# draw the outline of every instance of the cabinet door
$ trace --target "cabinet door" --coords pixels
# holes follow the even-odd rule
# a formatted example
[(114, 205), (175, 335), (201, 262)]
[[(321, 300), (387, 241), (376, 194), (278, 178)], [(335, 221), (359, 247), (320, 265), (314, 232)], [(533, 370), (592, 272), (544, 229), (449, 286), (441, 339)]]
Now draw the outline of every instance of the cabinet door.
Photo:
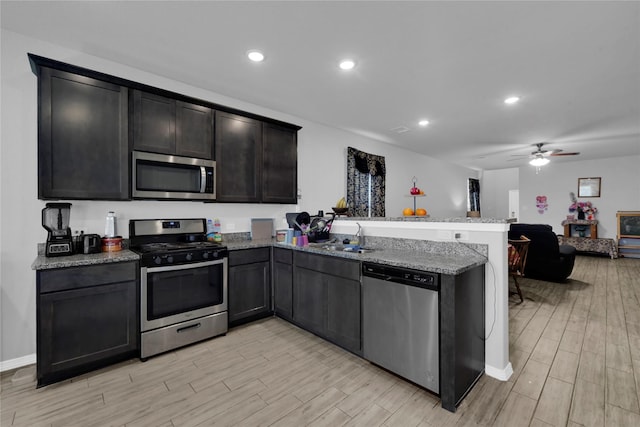
[(38, 198), (43, 199), (91, 199), (124, 200), (129, 199), (128, 124), (128, 88), (70, 73), (43, 67), (40, 72), (39, 85), (38, 190)]
[(263, 144), (262, 201), (266, 203), (284, 203), (293, 204), (297, 203), (297, 134), (295, 130), (268, 123), (263, 123)]
[(313, 332), (324, 335), (325, 329), (326, 307), (326, 288), (323, 274), (315, 271), (297, 267), (294, 272), (293, 302), (293, 319), (304, 327)]
[(360, 353), (361, 349), (361, 289), (359, 281), (350, 280), (329, 275), (325, 275), (327, 290), (327, 312), (326, 333), (327, 337), (339, 345), (353, 352)]
[(176, 101), (172, 99), (138, 90), (134, 90), (133, 95), (133, 146), (135, 150), (145, 151), (168, 154), (175, 154), (176, 148)]
[(286, 319), (291, 319), (293, 316), (293, 270), (292, 265), (278, 262), (274, 262), (274, 297), (275, 313), (280, 316)]
[(180, 156), (208, 159), (213, 159), (213, 110), (204, 106), (178, 101), (177, 102), (176, 133), (177, 144), (176, 154)]
[(217, 202), (259, 202), (261, 196), (260, 192), (261, 186), (260, 182), (261, 170), (261, 122), (241, 116), (222, 112), (216, 112), (216, 121), (215, 156), (217, 171)]
[(135, 352), (138, 347), (138, 328), (137, 287), (135, 281), (126, 282), (41, 294), (38, 300), (37, 368), (39, 385), (47, 384), (62, 377), (77, 374), (106, 360)]
[(228, 296), (229, 308), (229, 322), (233, 323), (241, 319), (266, 314), (271, 312), (270, 272), (269, 261), (234, 266), (229, 268)]

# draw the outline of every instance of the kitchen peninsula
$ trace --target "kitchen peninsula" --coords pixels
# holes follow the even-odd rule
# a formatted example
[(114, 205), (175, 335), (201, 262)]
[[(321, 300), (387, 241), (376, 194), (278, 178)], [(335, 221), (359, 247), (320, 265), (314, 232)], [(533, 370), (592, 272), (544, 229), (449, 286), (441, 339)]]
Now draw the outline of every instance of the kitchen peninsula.
[(379, 217), (366, 218), (348, 217), (341, 217), (334, 220), (331, 233), (351, 235), (355, 234), (358, 228), (357, 223), (361, 226), (365, 244), (368, 247), (373, 238), (389, 238), (412, 239), (435, 242), (448, 242), (452, 244), (473, 247), (477, 245), (486, 245), (487, 268), (485, 268), (485, 323), (486, 327), (485, 342), (485, 374), (506, 382), (513, 372), (509, 357), (508, 278), (507, 269), (507, 238), (510, 220), (489, 218), (455, 218)]

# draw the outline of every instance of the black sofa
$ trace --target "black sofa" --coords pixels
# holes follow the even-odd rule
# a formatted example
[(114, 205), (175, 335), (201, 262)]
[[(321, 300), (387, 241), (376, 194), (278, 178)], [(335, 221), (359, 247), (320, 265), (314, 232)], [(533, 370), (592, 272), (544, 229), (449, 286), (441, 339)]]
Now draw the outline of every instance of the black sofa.
[(523, 235), (531, 240), (529, 247), (527, 259), (525, 267), (525, 277), (549, 281), (560, 282), (565, 280), (572, 272), (575, 260), (576, 250), (574, 247), (567, 245), (559, 245), (557, 237), (550, 225), (542, 224), (525, 224), (515, 223), (510, 225), (509, 239), (518, 239)]

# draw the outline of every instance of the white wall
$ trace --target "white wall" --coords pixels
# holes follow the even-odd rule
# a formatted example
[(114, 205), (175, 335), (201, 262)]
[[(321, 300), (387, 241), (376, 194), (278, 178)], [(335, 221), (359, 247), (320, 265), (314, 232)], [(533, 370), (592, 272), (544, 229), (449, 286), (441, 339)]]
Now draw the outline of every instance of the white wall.
[[(388, 216), (400, 216), (403, 207), (411, 205), (411, 199), (406, 197), (414, 174), (418, 179), (418, 184), (427, 194), (422, 204), (433, 217), (464, 217), (466, 209), (466, 180), (470, 177), (477, 178), (477, 172), (443, 162), (360, 136), (318, 124), (292, 115), (274, 111), (220, 95), (146, 72), (2, 30), (1, 45), (1, 90), (0, 201), (1, 205), (0, 228), (0, 370), (9, 369), (21, 360), (31, 360), (35, 350), (35, 273), (29, 268), (36, 255), (36, 245), (46, 239), (46, 232), (41, 226), (40, 212), (46, 203), (37, 199), (37, 79), (30, 69), (27, 57), (28, 52), (87, 68), (303, 126), (299, 134), (298, 163), (298, 183), (302, 193), (298, 208), (314, 213), (319, 209), (329, 210), (339, 198), (345, 195), (346, 181), (346, 147), (350, 146), (386, 157), (387, 173), (387, 191), (386, 208)], [(285, 212), (296, 210), (296, 205), (221, 204), (205, 204), (197, 202), (165, 202), (147, 201), (113, 202), (71, 201), (71, 227), (89, 232), (103, 234), (104, 217), (108, 210), (115, 210), (118, 217), (119, 233), (126, 237), (128, 220), (133, 218), (180, 217), (220, 217), (224, 232), (249, 231), (251, 217), (273, 217), (281, 226)]]
[[(563, 234), (562, 222), (569, 213), (568, 208), (571, 203), (569, 193), (574, 192), (577, 196), (578, 177), (601, 177), (601, 198), (579, 198), (578, 201), (590, 201), (598, 210), (596, 217), (598, 221), (598, 237), (615, 239), (617, 233), (616, 212), (620, 210), (640, 210), (640, 141), (638, 141), (638, 155), (634, 156), (585, 161), (577, 161), (557, 163), (552, 162), (542, 168), (537, 175), (534, 168), (528, 165), (520, 167), (520, 223), (543, 223), (551, 225), (557, 234)], [(539, 194), (547, 196), (548, 210), (540, 215), (536, 208), (536, 198)]]
[(480, 190), (481, 198), (481, 214), (483, 217), (496, 218), (510, 218), (509, 205), (509, 190), (515, 190), (519, 189), (519, 172), (518, 168), (508, 168), (510, 169), (488, 170), (482, 172)]

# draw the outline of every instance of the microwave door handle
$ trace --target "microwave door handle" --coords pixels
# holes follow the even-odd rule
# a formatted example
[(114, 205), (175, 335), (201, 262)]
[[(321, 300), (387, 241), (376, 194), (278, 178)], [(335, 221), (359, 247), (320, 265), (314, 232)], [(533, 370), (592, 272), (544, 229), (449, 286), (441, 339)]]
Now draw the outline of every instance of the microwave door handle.
[(204, 193), (206, 190), (206, 169), (204, 166), (200, 166), (201, 179), (200, 188), (200, 193)]

